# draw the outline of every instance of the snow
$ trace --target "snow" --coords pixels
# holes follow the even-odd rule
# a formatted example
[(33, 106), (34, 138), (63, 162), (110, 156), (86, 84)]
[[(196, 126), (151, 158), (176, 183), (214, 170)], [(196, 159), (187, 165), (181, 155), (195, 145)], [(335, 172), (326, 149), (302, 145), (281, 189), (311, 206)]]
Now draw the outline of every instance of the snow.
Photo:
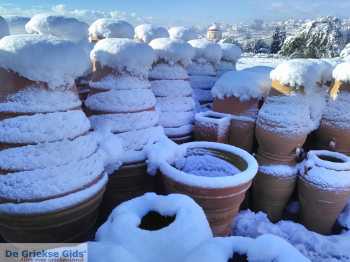
[(0, 151), (0, 169), (11, 171), (21, 171), (39, 169), (47, 167), (59, 166), (67, 164), (70, 162), (79, 161), (88, 157), (97, 151), (97, 142), (89, 135), (81, 136), (73, 140), (65, 139), (61, 141), (50, 143), (41, 143), (36, 145), (32, 145), (7, 149)]
[[(335, 152), (322, 150), (318, 151), (309, 151), (306, 160), (304, 161), (305, 171), (299, 174), (305, 180), (316, 186), (325, 190), (347, 190), (350, 186), (350, 158), (343, 154)], [(328, 161), (321, 158), (322, 157), (331, 157), (337, 159), (342, 162), (341, 163)]]
[(178, 64), (171, 65), (163, 63), (159, 63), (155, 65), (154, 65), (152, 69), (149, 73), (149, 78), (153, 80), (185, 80), (189, 77), (186, 70), (185, 71), (184, 67)]
[(101, 154), (96, 153), (79, 161), (70, 162), (64, 165), (47, 167), (29, 171), (25, 171), (7, 174), (0, 177), (0, 196), (3, 202), (10, 202), (14, 203), (19, 202), (24, 202), (43, 201), (73, 193), (88, 187), (95, 183), (100, 178), (104, 171), (104, 168)]
[(231, 115), (212, 111), (207, 111), (205, 112), (197, 113), (195, 116), (195, 121), (199, 123), (196, 124), (200, 126), (212, 127), (216, 129), (217, 129), (218, 135), (220, 136), (224, 135), (229, 131), (231, 123)]
[(0, 121), (0, 141), (4, 143), (29, 144), (35, 144), (43, 142), (53, 142), (65, 139), (72, 139), (85, 133), (90, 129), (90, 123), (82, 111), (74, 110), (75, 111), (48, 113), (49, 114), (37, 114), (30, 116), (21, 116), (10, 118)]
[(216, 67), (212, 64), (208, 62), (203, 61), (197, 62), (198, 61), (193, 61), (193, 63), (188, 66), (187, 69), (187, 70), (190, 75), (207, 76), (211, 76), (215, 77), (217, 74)]
[(157, 38), (159, 39), (152, 40), (149, 44), (154, 50), (156, 54), (158, 62), (165, 63), (172, 65), (178, 63), (185, 67), (191, 63), (191, 59), (194, 57), (195, 53), (193, 48), (187, 43), (181, 40), (176, 40), (168, 38)]
[(348, 43), (341, 52), (340, 55), (341, 58), (346, 59), (350, 56), (350, 44)]
[(124, 39), (110, 38), (108, 39), (104, 39), (98, 42), (95, 46), (90, 55), (91, 60), (99, 62), (102, 66), (106, 66), (114, 69), (121, 73), (127, 72), (134, 76), (148, 77), (148, 72), (155, 58), (153, 50), (146, 44), (137, 42), (129, 39)]
[(155, 81), (151, 81), (151, 85), (152, 89), (153, 92), (156, 97), (168, 97), (170, 93), (172, 95), (170, 96), (174, 98), (179, 97), (187, 97), (192, 95), (192, 90), (190, 85), (188, 81), (180, 80), (153, 80)]
[(253, 98), (260, 99), (267, 95), (271, 87), (271, 82), (269, 78), (269, 74), (273, 68), (267, 67), (255, 67), (239, 71), (231, 71), (226, 73), (217, 80), (212, 90), (212, 96), (223, 100), (226, 97), (236, 97), (243, 101), (249, 100)]
[[(161, 159), (152, 164), (154, 166), (158, 164), (160, 170), (163, 174), (180, 183), (203, 188), (221, 188), (237, 186), (248, 182), (252, 180), (256, 174), (259, 166), (253, 156), (241, 149), (229, 145), (209, 142), (192, 142), (181, 145), (175, 149), (179, 151), (172, 154), (175, 158), (170, 159), (171, 162), (166, 161), (167, 159)], [(211, 154), (205, 150), (205, 148), (220, 150), (239, 156), (247, 163), (247, 168), (234, 176), (214, 177), (197, 176), (180, 170), (173, 166), (176, 162), (184, 158), (189, 151), (194, 150), (199, 150), (204, 149), (204, 154)]]
[(0, 204), (0, 212), (2, 213), (14, 215), (36, 215), (54, 212), (69, 208), (84, 202), (102, 190), (106, 186), (108, 179), (106, 174), (101, 178), (96, 183), (89, 187), (80, 191), (66, 195), (66, 196), (49, 200), (39, 202), (15, 203), (10, 203)]
[(349, 231), (350, 227), (350, 200), (349, 200), (347, 205), (341, 214), (339, 215), (338, 220), (339, 224), (344, 227), (348, 229)]
[(34, 85), (28, 87), (13, 94), (8, 95), (5, 100), (0, 103), (0, 112), (6, 112), (29, 113), (45, 113), (59, 111), (63, 111), (71, 109), (78, 108), (81, 106), (81, 102), (78, 96), (75, 92), (67, 90), (66, 91), (56, 90), (47, 90), (39, 88)]
[(90, 62), (85, 50), (76, 44), (65, 40), (61, 40), (51, 37), (36, 35), (14, 35), (5, 37), (0, 40), (0, 63), (3, 68), (11, 70), (22, 76), (34, 81), (39, 81), (47, 83), (49, 88), (53, 89), (64, 86), (73, 86), (75, 79), (84, 74), (90, 68)]
[(341, 81), (346, 83), (350, 82), (350, 63), (346, 62), (344, 63), (342, 63), (336, 66), (333, 72), (333, 78), (336, 80)]
[(350, 261), (350, 253), (349, 249), (350, 243), (350, 236), (349, 232), (344, 232), (338, 235), (324, 236), (308, 230), (303, 225), (289, 221), (280, 221), (275, 224), (271, 223), (268, 218), (267, 215), (261, 212), (257, 213), (254, 213), (249, 210), (243, 211), (235, 219), (235, 224), (233, 234), (240, 236), (252, 237), (254, 238), (266, 234), (272, 234), (283, 238), (296, 248), (304, 255), (312, 261), (316, 262), (345, 261)]
[(161, 112), (160, 117), (159, 124), (164, 127), (166, 128), (170, 128), (181, 127), (181, 126), (190, 124), (193, 122), (195, 113), (193, 112), (195, 111), (181, 112), (177, 112), (172, 111), (168, 112)]
[(214, 238), (206, 241), (193, 250), (184, 262), (202, 261), (205, 262), (226, 262), (233, 258), (234, 254), (247, 256), (248, 261), (263, 262), (275, 261), (276, 262), (306, 262), (311, 261), (306, 258), (296, 249), (286, 241), (279, 237), (269, 234), (264, 234), (255, 239), (244, 237), (236, 236), (224, 238)]
[(193, 111), (195, 106), (193, 99), (191, 96), (187, 97), (174, 97), (171, 95), (167, 96), (169, 97), (157, 97), (157, 108), (162, 112), (184, 112)]
[(347, 92), (342, 92), (337, 96), (336, 100), (330, 99), (327, 101), (327, 105), (323, 111), (322, 120), (322, 124), (326, 126), (329, 126), (338, 128), (342, 129), (346, 129), (350, 127), (350, 94)]
[(141, 89), (145, 89), (150, 88), (150, 84), (148, 80), (143, 78), (136, 78), (132, 76), (125, 74), (116, 76), (111, 74), (102, 78), (101, 80), (97, 81), (90, 81), (89, 85), (92, 88), (100, 90), (124, 90)]
[(151, 111), (145, 111), (130, 113), (125, 113), (115, 114), (117, 113), (110, 114), (106, 114), (108, 113), (98, 115), (94, 115), (89, 118), (93, 129), (98, 131), (103, 130), (107, 130), (114, 133), (120, 133), (127, 132), (135, 130), (140, 130), (154, 126), (158, 123), (159, 119), (159, 113), (153, 110)]
[(135, 38), (146, 43), (150, 43), (153, 40), (157, 38), (165, 38), (169, 37), (169, 34), (166, 28), (149, 24), (142, 24), (135, 27)]
[(277, 177), (293, 177), (297, 176), (298, 172), (298, 166), (278, 165), (259, 165), (259, 172), (269, 175)]
[(44, 14), (38, 14), (33, 16), (30, 20), (25, 26), (26, 31), (31, 34), (48, 35), (54, 36), (61, 39), (69, 40), (75, 42), (88, 41), (88, 25), (85, 23), (80, 21), (75, 18), (58, 15)]
[[(148, 193), (140, 197), (135, 198), (122, 204), (115, 208), (105, 224), (100, 227), (96, 235), (96, 240), (100, 242), (104, 242), (122, 246), (134, 255), (136, 259), (144, 262), (165, 261), (173, 262), (184, 261), (188, 253), (194, 248), (202, 242), (212, 237), (212, 233), (203, 211), (192, 199), (184, 195), (174, 194), (166, 196), (162, 196), (152, 193)], [(151, 211), (156, 212), (163, 216), (175, 216), (175, 220), (169, 225), (158, 230), (150, 231), (139, 227), (141, 223), (142, 218)]]
[(153, 93), (150, 89), (132, 89), (128, 90), (127, 89), (123, 90), (114, 90), (98, 93), (88, 97), (85, 102), (85, 104), (89, 109), (102, 112), (119, 113), (127, 113), (136, 112), (140, 111), (147, 110), (154, 108), (156, 104), (156, 100)]
[(234, 44), (226, 43), (221, 43), (220, 41), (219, 46), (221, 47), (222, 51), (222, 60), (232, 62), (237, 62), (240, 57), (241, 57), (242, 51), (240, 47)]
[(179, 39), (187, 42), (188, 41), (199, 38), (199, 34), (192, 28), (185, 27), (179, 26), (174, 26), (176, 27), (171, 27), (168, 31), (171, 39)]
[(134, 36), (134, 29), (132, 25), (125, 21), (105, 18), (101, 18), (92, 23), (89, 28), (89, 34), (90, 38), (94, 39), (113, 38), (127, 38), (132, 39)]
[(169, 137), (181, 137), (186, 136), (192, 133), (193, 127), (192, 123), (178, 127), (174, 128), (164, 128), (165, 134)]
[(9, 29), (8, 23), (7, 22), (4, 18), (0, 16), (0, 38), (1, 38), (10, 34)]
[(208, 89), (210, 90), (214, 85), (217, 80), (217, 77), (208, 75), (191, 75), (190, 78), (190, 83), (192, 88), (197, 89)]
[(217, 44), (206, 39), (203, 38), (201, 39), (190, 40), (188, 43), (194, 48), (195, 52), (194, 60), (200, 63), (208, 62), (210, 63), (217, 64), (221, 60), (223, 53), (222, 49), (221, 49), (220, 45)]
[(16, 34), (23, 34), (27, 33), (25, 29), (25, 25), (29, 22), (30, 18), (31, 17), (20, 16), (12, 15), (10, 16), (6, 16), (5, 18), (9, 26), (9, 30), (11, 35)]

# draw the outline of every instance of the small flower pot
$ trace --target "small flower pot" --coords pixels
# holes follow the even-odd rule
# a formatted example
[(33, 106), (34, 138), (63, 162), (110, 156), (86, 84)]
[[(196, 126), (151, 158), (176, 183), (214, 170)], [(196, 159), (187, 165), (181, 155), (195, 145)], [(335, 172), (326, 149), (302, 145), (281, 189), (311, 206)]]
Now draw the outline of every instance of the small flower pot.
[(276, 222), (280, 220), (283, 216), (283, 212), (294, 191), (296, 185), (297, 175), (296, 169), (292, 167), (288, 166), (278, 166), (260, 166), (258, 173), (253, 182), (252, 189), (252, 196), (253, 210), (257, 212), (262, 211), (267, 214), (269, 218), (272, 222)]
[(218, 113), (210, 111), (205, 112), (196, 114), (195, 118), (194, 135), (196, 141), (204, 141), (224, 143), (228, 143), (229, 139), (229, 132), (230, 128), (231, 116), (226, 114)]
[(299, 201), (301, 208), (300, 218), (302, 223), (309, 229), (322, 234), (331, 234), (337, 218), (340, 213), (345, 207), (350, 196), (350, 159), (346, 155), (334, 152), (326, 151), (310, 151), (305, 162), (305, 172), (301, 174), (298, 184)]
[(186, 157), (191, 156), (209, 156), (222, 161), (217, 166), (215, 163), (209, 165), (205, 160), (195, 165), (198, 171), (202, 170), (206, 170), (210, 173), (220, 168), (222, 164), (228, 165), (236, 170), (237, 174), (225, 174), (224, 176), (210, 177), (199, 175), (194, 175), (193, 173), (185, 172), (175, 167), (175, 163), (171, 163), (163, 162), (160, 166), (160, 171), (166, 193), (180, 193), (190, 196), (204, 209), (215, 236), (225, 236), (230, 234), (232, 221), (238, 212), (241, 205), (245, 197), (245, 193), (251, 187), (251, 182), (257, 171), (257, 162), (250, 154), (243, 150), (229, 145), (209, 142), (193, 142), (181, 146), (179, 150), (186, 150)]

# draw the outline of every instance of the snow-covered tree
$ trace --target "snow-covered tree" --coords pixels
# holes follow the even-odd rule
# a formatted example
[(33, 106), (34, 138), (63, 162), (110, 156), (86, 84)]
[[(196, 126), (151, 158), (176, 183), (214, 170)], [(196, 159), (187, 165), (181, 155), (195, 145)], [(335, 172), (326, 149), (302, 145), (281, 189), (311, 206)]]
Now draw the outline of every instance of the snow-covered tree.
[(244, 52), (255, 53), (269, 53), (270, 51), (270, 45), (267, 43), (262, 39), (252, 39), (250, 40), (249, 40), (245, 43), (243, 45), (242, 43)]
[(274, 54), (279, 52), (281, 49), (286, 38), (286, 32), (283, 28), (279, 27), (276, 27), (272, 37), (272, 44), (271, 42), (270, 52)]
[(324, 17), (317, 20), (305, 23), (300, 30), (297, 31), (296, 34), (287, 38), (284, 43), (281, 50), (281, 54), (287, 56), (291, 57), (314, 58), (333, 57), (338, 56), (345, 44), (343, 36), (342, 37), (341, 22), (338, 18), (332, 17)]

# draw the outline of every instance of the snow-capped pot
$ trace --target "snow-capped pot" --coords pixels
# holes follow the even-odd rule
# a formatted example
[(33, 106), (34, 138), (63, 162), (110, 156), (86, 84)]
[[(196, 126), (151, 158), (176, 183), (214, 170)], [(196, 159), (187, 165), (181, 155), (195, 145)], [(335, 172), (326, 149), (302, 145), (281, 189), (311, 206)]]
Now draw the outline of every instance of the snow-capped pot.
[(192, 95), (192, 90), (188, 80), (188, 75), (185, 68), (191, 61), (191, 59), (194, 55), (194, 49), (188, 44), (180, 40), (173, 40), (169, 38), (159, 38), (150, 42), (150, 45), (154, 50), (156, 54), (156, 60), (150, 73), (149, 77), (151, 81), (152, 90), (156, 97), (157, 101), (157, 109), (160, 114), (160, 124), (164, 127), (165, 133), (169, 138), (178, 143), (182, 143), (192, 141), (192, 127), (194, 119), (194, 114), (195, 104)]
[(0, 39), (4, 37), (9, 35), (10, 34), (9, 30), (9, 26), (6, 20), (1, 16), (0, 17)]
[(295, 166), (283, 165), (263, 165), (257, 155), (257, 160), (259, 163), (259, 170), (253, 182), (252, 189), (252, 196), (253, 210), (257, 212), (262, 211), (267, 214), (269, 218), (272, 222), (276, 222), (282, 219), (283, 212), (285, 209), (295, 189), (297, 176), (297, 169)]
[(178, 40), (182, 40), (186, 42), (191, 40), (198, 39), (200, 36), (193, 28), (180, 26), (173, 26), (175, 27), (171, 27), (168, 31), (169, 34), (171, 39)]
[(148, 80), (148, 72), (154, 60), (154, 52), (147, 44), (128, 39), (109, 38), (101, 40), (97, 43), (91, 53), (91, 58), (94, 64), (93, 79), (90, 83), (91, 91), (85, 103), (89, 111), (92, 128), (101, 134), (112, 133), (114, 138), (120, 139), (123, 147), (123, 166), (118, 170), (110, 175), (103, 204), (104, 216), (108, 215), (112, 208), (124, 201), (152, 190), (153, 179), (147, 175), (145, 164), (146, 157), (143, 149), (146, 144), (155, 142), (164, 135), (163, 128), (158, 125), (159, 115), (155, 108), (156, 101)]
[(192, 262), (197, 261), (208, 262), (247, 261), (263, 261), (286, 262), (291, 261), (310, 262), (310, 260), (305, 257), (295, 248), (285, 240), (277, 236), (270, 234), (264, 234), (255, 239), (247, 237), (236, 236), (224, 238), (213, 238), (204, 242), (194, 249), (186, 258), (185, 262)]
[(208, 111), (207, 112), (197, 113), (195, 116), (194, 135), (195, 141), (206, 141), (211, 142), (228, 143), (229, 139), (229, 132), (231, 120), (231, 116), (227, 114), (218, 113), (216, 112)]
[(243, 150), (232, 146), (218, 143), (208, 142), (194, 142), (185, 144), (179, 146), (174, 159), (161, 161), (159, 168), (165, 189), (166, 193), (179, 193), (191, 196), (204, 210), (215, 236), (225, 236), (230, 234), (233, 220), (239, 210), (239, 208), (245, 197), (246, 191), (250, 188), (252, 180), (257, 172), (257, 162), (250, 154)]
[(299, 200), (301, 208), (301, 222), (309, 229), (322, 234), (331, 234), (334, 225), (340, 212), (344, 209), (350, 196), (350, 158), (344, 154), (323, 150), (318, 151), (310, 151), (304, 163), (304, 172), (301, 172), (298, 182), (298, 188)]
[(336, 81), (330, 90), (330, 96), (327, 102), (326, 108), (324, 109), (320, 126), (316, 133), (316, 143), (318, 148), (339, 152), (350, 155), (350, 108), (350, 63), (341, 63), (333, 70), (333, 77)]
[(107, 180), (104, 168), (105, 157), (93, 135), (89, 133), (90, 123), (80, 108), (81, 103), (74, 87), (74, 79), (85, 71), (89, 62), (83, 50), (79, 49), (74, 43), (41, 36), (27, 35), (8, 36), (0, 40), (0, 63), (3, 67), (0, 71), (1, 90), (0, 111), (0, 233), (7, 242), (41, 242), (48, 243), (82, 241), (87, 239), (94, 224)]
[(121, 20), (114, 19), (108, 18), (101, 18), (92, 23), (89, 28), (89, 36), (90, 42), (96, 43), (100, 40), (107, 38), (124, 38), (133, 39), (134, 37), (134, 27), (129, 23), (125, 21)]
[(254, 139), (255, 123), (258, 111), (260, 101), (268, 94), (271, 84), (269, 77), (269, 73), (273, 69), (269, 67), (255, 67), (239, 71), (233, 71), (225, 73), (215, 84), (212, 90), (212, 94), (214, 98), (213, 107), (214, 111), (233, 115), (231, 122), (230, 135), (230, 144), (244, 149), (250, 152), (254, 152)]
[(192, 199), (184, 195), (174, 194), (163, 196), (157, 195), (153, 193), (148, 193), (144, 195), (126, 202), (115, 208), (106, 223), (101, 226), (97, 232), (96, 236), (96, 240), (101, 243), (111, 243), (121, 246), (128, 250), (131, 250), (136, 259), (146, 262), (163, 261), (176, 262), (185, 260), (187, 254), (202, 242), (212, 238), (212, 233), (203, 211)]
[(217, 74), (220, 78), (224, 73), (231, 71), (236, 71), (236, 64), (240, 57), (241, 57), (242, 51), (240, 47), (234, 44), (229, 43), (225, 43), (219, 42), (219, 44), (222, 50), (222, 57), (220, 62), (217, 66)]
[(169, 34), (166, 28), (160, 26), (156, 26), (151, 24), (142, 24), (135, 27), (135, 39), (146, 43), (150, 43), (153, 40), (157, 38), (168, 38), (169, 36)]
[(206, 39), (202, 38), (203, 39), (198, 39), (192, 40), (188, 42), (195, 50), (195, 55), (191, 64), (187, 68), (190, 78), (191, 83), (194, 93), (194, 98), (203, 108), (209, 107), (213, 100), (210, 91), (217, 78), (217, 74), (216, 67), (219, 63), (222, 56), (222, 51), (219, 45)]

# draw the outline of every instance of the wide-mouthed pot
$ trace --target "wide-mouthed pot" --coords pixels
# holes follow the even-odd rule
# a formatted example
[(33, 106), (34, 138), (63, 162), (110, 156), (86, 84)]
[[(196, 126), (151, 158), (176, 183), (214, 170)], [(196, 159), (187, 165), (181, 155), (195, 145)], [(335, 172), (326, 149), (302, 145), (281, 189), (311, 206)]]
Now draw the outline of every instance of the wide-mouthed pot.
[(252, 180), (257, 172), (257, 163), (253, 156), (241, 149), (228, 145), (210, 142), (195, 142), (182, 145), (179, 149), (184, 153), (183, 158), (177, 160), (173, 163), (163, 162), (160, 166), (161, 175), (166, 193), (179, 193), (189, 195), (204, 209), (215, 236), (230, 235), (232, 222), (238, 211), (245, 197), (246, 191), (250, 188)]

